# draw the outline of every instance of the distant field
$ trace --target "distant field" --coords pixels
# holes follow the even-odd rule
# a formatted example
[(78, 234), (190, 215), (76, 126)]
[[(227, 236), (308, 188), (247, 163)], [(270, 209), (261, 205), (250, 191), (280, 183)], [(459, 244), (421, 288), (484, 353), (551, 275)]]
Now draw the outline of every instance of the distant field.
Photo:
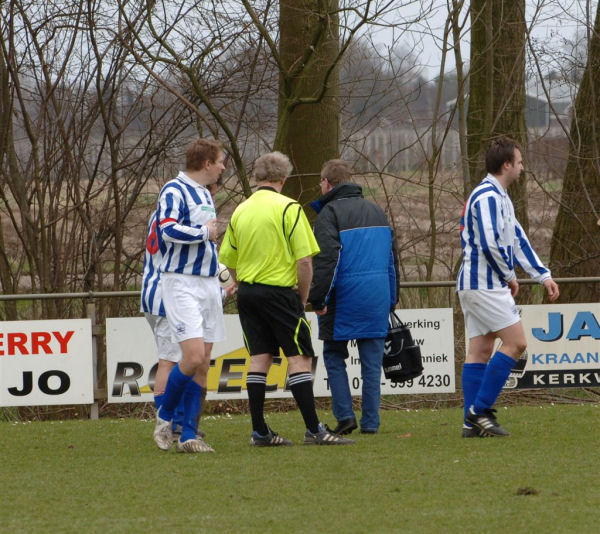
[[(0, 424), (1, 487), (0, 532), (217, 532), (411, 533), (530, 532), (534, 533), (597, 532), (600, 515), (598, 484), (598, 405), (522, 406), (499, 410), (499, 420), (513, 435), (504, 439), (460, 439), (461, 410), (383, 411), (381, 433), (375, 436), (356, 435), (355, 447), (307, 447), (252, 449), (248, 444), (250, 429), (249, 415), (209, 417), (201, 424), (217, 453), (210, 455), (187, 455), (159, 451), (151, 440), (153, 422), (131, 419)], [(300, 444), (303, 432), (299, 412), (271, 414), (268, 423), (280, 433)], [(321, 412), (323, 421), (333, 423), (331, 413)]]

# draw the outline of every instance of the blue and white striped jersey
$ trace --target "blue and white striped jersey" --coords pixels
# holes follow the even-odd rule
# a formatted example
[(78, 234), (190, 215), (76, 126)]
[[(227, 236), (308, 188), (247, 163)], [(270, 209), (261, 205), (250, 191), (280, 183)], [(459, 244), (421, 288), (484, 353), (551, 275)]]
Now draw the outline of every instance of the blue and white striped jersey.
[(531, 246), (521, 226), (515, 217), (513, 204), (506, 191), (493, 175), (488, 174), (484, 179), (473, 191), (465, 204), (461, 220), (461, 244), (463, 251), (463, 259), (457, 279), (457, 290), (472, 289), (493, 289), (506, 287), (507, 283), (516, 277), (514, 269), (516, 264), (525, 270), (530, 277), (541, 283), (551, 276), (550, 272), (543, 264)]
[(162, 301), (162, 297), (159, 267), (166, 249), (164, 243), (160, 246), (157, 233), (157, 214), (155, 211), (150, 218), (148, 225), (146, 242), (145, 247), (141, 299), (141, 312), (159, 316), (166, 316), (165, 309)]
[(159, 196), (157, 209), (159, 225), (158, 237), (160, 248), (164, 244), (165, 250), (160, 267), (160, 272), (165, 272), (213, 277), (218, 275), (218, 259), (216, 243), (210, 241), (206, 223), (210, 220), (216, 218), (216, 212), (210, 192), (204, 187), (180, 172), (176, 178), (170, 181), (163, 187)]
[(140, 310), (145, 313), (149, 313), (153, 315), (161, 315), (165, 318), (165, 308), (162, 302), (162, 293), (160, 279), (160, 263), (165, 252), (165, 246), (160, 246), (158, 238), (158, 234), (156, 212), (154, 212), (148, 222), (148, 230), (146, 233), (146, 248), (144, 252), (144, 273), (142, 277), (142, 294)]

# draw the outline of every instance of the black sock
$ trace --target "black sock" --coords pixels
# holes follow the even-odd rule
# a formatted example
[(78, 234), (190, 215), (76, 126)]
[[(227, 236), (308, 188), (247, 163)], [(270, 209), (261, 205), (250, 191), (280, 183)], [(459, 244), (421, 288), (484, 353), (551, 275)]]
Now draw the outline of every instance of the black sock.
[(289, 376), (288, 385), (300, 410), (306, 426), (309, 431), (313, 433), (318, 433), (319, 422), (315, 406), (312, 382), (312, 374), (309, 372), (301, 372), (295, 373)]
[(266, 373), (250, 372), (247, 375), (246, 383), (253, 430), (264, 436), (269, 432), (264, 418), (264, 405), (266, 386)]

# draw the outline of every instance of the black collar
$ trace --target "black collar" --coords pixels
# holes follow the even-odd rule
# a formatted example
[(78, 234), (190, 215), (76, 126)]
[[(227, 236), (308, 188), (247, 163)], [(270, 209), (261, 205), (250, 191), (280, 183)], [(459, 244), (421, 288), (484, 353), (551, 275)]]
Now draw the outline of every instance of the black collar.
[(264, 190), (269, 190), (275, 192), (277, 192), (276, 189), (270, 186), (261, 186), (257, 188), (257, 191)]

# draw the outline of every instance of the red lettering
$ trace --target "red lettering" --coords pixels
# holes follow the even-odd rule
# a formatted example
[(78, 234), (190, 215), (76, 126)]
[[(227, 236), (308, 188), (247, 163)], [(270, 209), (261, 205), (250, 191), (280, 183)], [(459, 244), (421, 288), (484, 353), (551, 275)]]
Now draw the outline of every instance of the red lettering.
[[(2, 333), (0, 333), (0, 347), (3, 347), (3, 340), (4, 334)], [(0, 356), (3, 356), (5, 354), (4, 351), (5, 350), (0, 350)]]
[(7, 340), (8, 354), (12, 355), (16, 354), (16, 349), (18, 348), (23, 356), (29, 354), (29, 353), (25, 345), (27, 341), (27, 335), (24, 333), (7, 333)]
[(51, 341), (51, 337), (50, 333), (46, 332), (31, 332), (31, 346), (32, 354), (39, 354), (41, 348), (45, 354), (49, 354), (53, 353), (48, 343)]
[(63, 337), (59, 331), (55, 331), (51, 333), (53, 334), (60, 345), (60, 354), (67, 354), (68, 350), (67, 346), (73, 335), (75, 331), (67, 331)]

